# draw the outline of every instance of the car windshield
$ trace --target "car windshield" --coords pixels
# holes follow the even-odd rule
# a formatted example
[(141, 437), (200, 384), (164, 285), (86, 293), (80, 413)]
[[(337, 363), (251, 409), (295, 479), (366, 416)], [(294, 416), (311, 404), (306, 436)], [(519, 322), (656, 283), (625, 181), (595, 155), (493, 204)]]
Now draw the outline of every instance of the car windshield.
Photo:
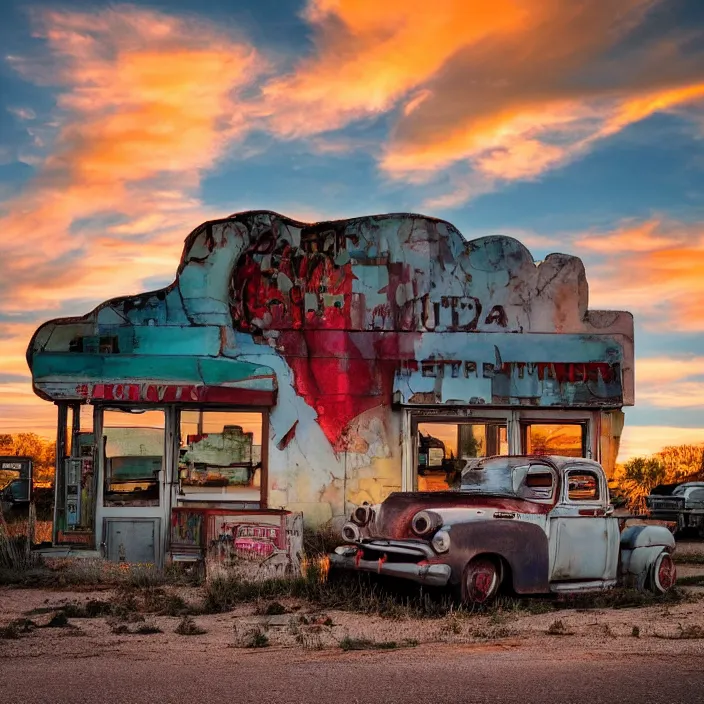
[[(549, 470), (548, 466), (532, 462), (528, 464), (525, 458), (519, 458), (501, 457), (477, 462), (466, 468), (462, 473), (460, 487), (460, 492), (498, 494), (516, 496), (520, 496), (524, 498), (546, 498), (551, 494)], [(525, 481), (529, 471), (537, 470), (548, 470), (540, 473), (547, 476), (548, 484), (544, 488), (540, 496), (524, 496)], [(534, 489), (531, 494), (535, 493)]]
[(682, 484), (676, 487), (672, 491), (672, 495), (684, 495), (688, 489), (692, 489), (696, 485), (690, 484)]

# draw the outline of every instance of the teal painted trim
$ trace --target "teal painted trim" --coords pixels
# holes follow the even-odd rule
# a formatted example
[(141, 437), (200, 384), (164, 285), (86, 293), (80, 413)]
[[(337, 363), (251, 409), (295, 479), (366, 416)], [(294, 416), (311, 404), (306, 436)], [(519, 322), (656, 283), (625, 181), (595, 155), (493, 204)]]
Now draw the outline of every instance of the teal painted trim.
[(268, 367), (224, 358), (186, 357), (159, 355), (138, 356), (134, 355), (107, 355), (76, 353), (37, 353), (34, 357), (33, 372), (34, 382), (40, 382), (44, 380), (62, 381), (61, 377), (66, 377), (66, 381), (100, 383), (104, 381), (117, 382), (141, 379), (212, 385), (249, 379), (253, 377), (266, 376), (274, 377), (274, 371)]
[(215, 386), (220, 385), (229, 381), (237, 381), (262, 376), (274, 376), (274, 371), (270, 367), (252, 364), (252, 363), (230, 360), (228, 364), (223, 364), (223, 359), (200, 358), (199, 363), (201, 376), (205, 384)]
[(163, 354), (167, 350), (169, 356), (215, 356), (219, 354), (221, 345), (220, 336), (220, 328), (212, 326), (206, 327), (152, 326), (142, 325), (134, 327), (135, 352), (146, 355), (153, 354)]

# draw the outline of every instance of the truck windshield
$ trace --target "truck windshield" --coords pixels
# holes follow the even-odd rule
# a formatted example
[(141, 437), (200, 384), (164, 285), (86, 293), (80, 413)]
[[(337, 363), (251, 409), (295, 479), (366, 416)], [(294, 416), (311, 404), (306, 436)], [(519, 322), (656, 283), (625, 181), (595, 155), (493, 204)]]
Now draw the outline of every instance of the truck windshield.
[(460, 488), (460, 492), (500, 493), (498, 494), (515, 494), (513, 486), (513, 468), (505, 465), (496, 467), (487, 467), (481, 466), (470, 469), (463, 472)]
[(546, 498), (550, 496), (552, 491), (552, 474), (548, 466), (533, 462), (528, 464), (525, 458), (500, 457), (481, 461), (474, 463), (462, 472), (460, 487), (460, 492), (498, 494), (514, 496), (525, 498)]

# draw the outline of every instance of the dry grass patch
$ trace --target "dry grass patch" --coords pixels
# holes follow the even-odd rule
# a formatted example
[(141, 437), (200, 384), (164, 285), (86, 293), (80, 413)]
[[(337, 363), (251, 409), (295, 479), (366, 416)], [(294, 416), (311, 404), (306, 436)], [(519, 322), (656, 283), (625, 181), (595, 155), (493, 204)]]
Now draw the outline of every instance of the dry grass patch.
[(516, 635), (516, 631), (506, 626), (487, 626), (489, 627), (474, 629), (471, 633), (472, 637), (481, 640), (497, 640), (511, 637)]
[(673, 559), (676, 564), (691, 565), (704, 565), (704, 553), (681, 553), (675, 552), (673, 555)]
[(126, 623), (113, 622), (111, 626), (111, 633), (118, 635), (133, 634), (144, 635), (159, 634), (164, 633), (162, 629), (158, 627), (155, 623), (147, 622), (142, 623), (132, 630)]
[(574, 632), (567, 629), (564, 623), (561, 619), (557, 619), (551, 623), (546, 632), (547, 635), (556, 636), (561, 636), (574, 635)]
[(270, 641), (265, 629), (257, 626), (252, 628), (240, 629), (235, 623), (233, 630), (234, 639), (231, 647), (240, 648), (263, 648), (270, 646)]
[(370, 639), (360, 638), (353, 638), (346, 636), (339, 642), (339, 646), (343, 651), (358, 650), (392, 650), (400, 648), (415, 647), (419, 644), (417, 640), (413, 639), (405, 639), (402, 641), (375, 641)]
[(678, 623), (678, 630), (675, 634), (667, 635), (658, 634), (655, 637), (663, 639), (674, 640), (697, 640), (704, 639), (704, 627), (696, 624), (692, 624), (684, 626)]

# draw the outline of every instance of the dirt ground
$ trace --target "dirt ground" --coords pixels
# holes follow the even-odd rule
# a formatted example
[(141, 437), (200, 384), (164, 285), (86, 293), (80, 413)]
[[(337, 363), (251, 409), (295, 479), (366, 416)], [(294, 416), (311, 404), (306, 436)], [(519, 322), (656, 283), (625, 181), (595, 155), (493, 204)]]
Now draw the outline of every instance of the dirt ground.
[[(48, 658), (58, 650), (68, 657), (83, 658), (127, 654), (149, 658), (233, 648), (256, 652), (251, 646), (266, 647), (268, 651), (285, 650), (311, 660), (330, 656), (346, 647), (375, 650), (423, 647), (428, 645), (472, 647), (557, 652), (566, 648), (601, 648), (617, 654), (657, 653), (666, 656), (704, 653), (704, 586), (683, 586), (686, 598), (676, 603), (662, 603), (634, 608), (582, 608), (533, 613), (514, 605), (485, 614), (452, 613), (439, 618), (388, 618), (334, 610), (319, 611), (313, 604), (297, 599), (278, 599), (286, 613), (262, 616), (271, 602), (245, 604), (227, 613), (192, 616), (191, 630), (205, 631), (187, 636), (176, 633), (183, 617), (135, 613), (119, 622), (113, 617), (75, 618), (70, 616), (65, 624), (48, 627), (54, 615), (70, 604), (85, 604), (93, 600), (108, 602), (118, 598), (115, 592), (105, 589), (90, 591), (0, 587), (0, 627), (25, 618), (33, 622), (24, 633), (20, 627), (19, 637), (0, 638), (0, 663), (15, 658)], [(680, 544), (676, 556), (688, 562), (678, 564), (679, 577), (704, 576), (704, 542), (692, 542)], [(163, 588), (191, 603), (200, 597), (198, 588)], [(703, 564), (692, 564), (700, 558)]]

